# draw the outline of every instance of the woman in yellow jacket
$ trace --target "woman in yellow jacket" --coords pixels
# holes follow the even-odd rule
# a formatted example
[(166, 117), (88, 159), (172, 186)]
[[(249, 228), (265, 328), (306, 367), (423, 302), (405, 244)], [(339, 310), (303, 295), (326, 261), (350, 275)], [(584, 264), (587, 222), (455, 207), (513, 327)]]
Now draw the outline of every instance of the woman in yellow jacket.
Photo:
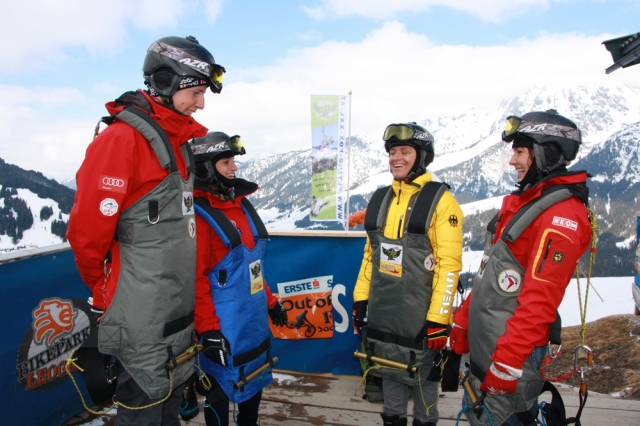
[(414, 396), (413, 426), (431, 426), (437, 424), (437, 383), (426, 380), (436, 355), (447, 345), (447, 327), (451, 321), (454, 297), (462, 264), (462, 228), (463, 214), (459, 205), (445, 184), (437, 182), (427, 168), (434, 158), (433, 137), (425, 128), (414, 123), (389, 124), (383, 136), (393, 179), (391, 187), (381, 188), (372, 196), (365, 218), (365, 229), (368, 235), (361, 267), (354, 291), (353, 323), (357, 332), (367, 325), (367, 353), (371, 355), (418, 367), (417, 375), (408, 371), (383, 368), (370, 370), (370, 374), (381, 377), (384, 404), (382, 416), (384, 425), (407, 425), (408, 388), (412, 388)]

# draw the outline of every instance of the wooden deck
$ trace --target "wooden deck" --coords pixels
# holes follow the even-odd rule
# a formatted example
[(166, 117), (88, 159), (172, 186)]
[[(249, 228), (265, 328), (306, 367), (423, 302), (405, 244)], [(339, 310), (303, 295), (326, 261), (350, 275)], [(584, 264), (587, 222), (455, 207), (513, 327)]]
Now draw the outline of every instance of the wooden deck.
[[(284, 425), (289, 426), (316, 425), (374, 425), (382, 423), (379, 414), (382, 408), (382, 403), (371, 403), (363, 399), (363, 392), (359, 385), (359, 377), (337, 377), (329, 375), (305, 375), (275, 370), (274, 384), (264, 390), (260, 411), (260, 426)], [(640, 401), (615, 399), (608, 395), (589, 393), (587, 404), (581, 418), (583, 426), (607, 425), (612, 426), (640, 425)], [(443, 393), (438, 406), (440, 417), (439, 426), (455, 426), (461, 406), (462, 389), (456, 393)], [(97, 417), (85, 412), (66, 422), (63, 426), (98, 425), (113, 426), (115, 419), (115, 410), (110, 413)], [(559, 389), (567, 408), (567, 415), (572, 416), (576, 414), (579, 400), (576, 389), (561, 385)], [(196, 426), (205, 425), (204, 416), (201, 406), (199, 416), (188, 422), (181, 422), (185, 426)], [(550, 394), (542, 394), (540, 401), (550, 401)], [(409, 424), (411, 424), (412, 400), (409, 400)], [(468, 424), (463, 416), (460, 425)]]

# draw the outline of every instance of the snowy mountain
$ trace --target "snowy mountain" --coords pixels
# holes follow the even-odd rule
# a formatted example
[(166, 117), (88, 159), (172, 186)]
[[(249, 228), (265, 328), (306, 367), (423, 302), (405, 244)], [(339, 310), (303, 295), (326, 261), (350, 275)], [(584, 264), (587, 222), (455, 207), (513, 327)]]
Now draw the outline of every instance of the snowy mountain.
[[(575, 85), (570, 87), (537, 87), (494, 105), (472, 108), (453, 116), (429, 117), (418, 121), (432, 132), (435, 138), (436, 158), (431, 168), (441, 180), (450, 184), (465, 213), (465, 238), (468, 248), (476, 251), (487, 221), (499, 206), (502, 196), (513, 190), (515, 176), (508, 164), (511, 146), (502, 142), (500, 136), (506, 117), (510, 115), (520, 116), (529, 111), (553, 108), (576, 122), (583, 133), (583, 146), (572, 169), (587, 169), (594, 177), (590, 180), (591, 204), (599, 220), (600, 232), (612, 232), (618, 244), (622, 238), (628, 246), (634, 229), (631, 223), (636, 212), (640, 178), (640, 86), (626, 85)], [(333, 222), (310, 222), (309, 215), (311, 175), (311, 148), (303, 150), (245, 160), (239, 156), (239, 176), (262, 185), (251, 199), (269, 229), (343, 229), (341, 224)], [(72, 204), (76, 180), (72, 178), (62, 184), (47, 179), (39, 173), (25, 171), (1, 161), (0, 186), (19, 191), (9, 197), (24, 199), (33, 217), (33, 227), (46, 235), (41, 239), (29, 234), (32, 229), (26, 229), (22, 238), (16, 242), (0, 227), (0, 248), (31, 243), (41, 245), (56, 236), (51, 237), (51, 223), (39, 218), (40, 211), (45, 205), (51, 207), (54, 217), (46, 220), (66, 221)], [(350, 213), (364, 209), (374, 190), (391, 182), (391, 175), (388, 170), (388, 160), (381, 137), (385, 122), (372, 133), (352, 136), (350, 146)], [(19, 216), (14, 207), (6, 205), (7, 195), (0, 194), (0, 206), (6, 218)]]
[[(538, 87), (493, 106), (471, 109), (459, 115), (425, 119), (419, 122), (432, 132), (435, 138), (436, 158), (431, 168), (440, 179), (450, 184), (460, 203), (469, 203), (506, 194), (514, 189), (515, 176), (508, 164), (510, 145), (502, 142), (500, 137), (506, 118), (510, 115), (520, 116), (529, 111), (553, 108), (575, 121), (583, 133), (583, 144), (577, 160), (588, 157), (595, 147), (608, 146), (610, 138), (633, 127), (640, 119), (640, 86), (624, 85), (577, 85), (570, 87)], [(320, 228), (324, 229), (342, 229), (336, 224), (331, 228), (325, 223), (308, 221), (311, 176), (310, 167), (310, 149), (274, 156), (244, 163), (239, 172), (244, 178), (260, 183), (262, 188), (251, 198), (271, 229)], [(390, 183), (391, 177), (381, 137), (384, 123), (377, 133), (352, 136), (350, 147), (350, 213), (362, 209), (375, 189)], [(602, 179), (608, 182), (607, 165), (594, 155), (592, 162), (600, 164)], [(585, 168), (576, 164), (572, 168)], [(625, 144), (629, 141), (625, 139), (619, 143)]]

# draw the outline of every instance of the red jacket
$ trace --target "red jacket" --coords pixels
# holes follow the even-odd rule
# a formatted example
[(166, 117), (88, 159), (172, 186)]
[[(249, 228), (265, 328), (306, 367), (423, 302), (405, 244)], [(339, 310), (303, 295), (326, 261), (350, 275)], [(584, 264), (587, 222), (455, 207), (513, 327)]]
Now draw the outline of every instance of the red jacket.
[[(158, 185), (169, 174), (160, 165), (150, 144), (138, 131), (126, 124), (117, 120), (96, 137), (88, 146), (84, 160), (76, 175), (77, 190), (73, 207), (70, 214), (67, 237), (73, 251), (77, 267), (84, 282), (92, 291), (95, 307), (106, 309), (112, 300), (119, 275), (119, 258), (118, 243), (114, 238), (120, 213), (126, 209)], [(136, 106), (151, 105), (150, 114), (166, 132), (172, 146), (178, 168), (184, 179), (188, 177), (180, 146), (192, 138), (204, 136), (207, 130), (190, 116), (186, 116), (156, 101), (142, 91), (128, 93), (128, 101), (134, 100)], [(114, 114), (129, 106), (116, 101), (105, 104), (109, 114)], [(104, 276), (104, 261), (110, 249), (113, 257), (108, 276)], [(105, 199), (114, 200), (106, 214), (100, 209)]]
[[(211, 293), (211, 284), (207, 275), (230, 250), (222, 242), (217, 234), (205, 220), (196, 214), (197, 255), (196, 264), (196, 294), (195, 317), (195, 329), (200, 334), (212, 330), (220, 330), (219, 319), (216, 313)], [(227, 199), (223, 200), (219, 197), (207, 191), (196, 189), (194, 193), (194, 198), (202, 197), (208, 200), (211, 207), (218, 209), (240, 230), (242, 243), (249, 249), (254, 249), (255, 243), (249, 222), (246, 215), (242, 209), (241, 200), (247, 194), (239, 195), (233, 200)], [(267, 299), (267, 309), (271, 309), (276, 305), (278, 298), (272, 294), (269, 286), (265, 284), (265, 288)]]
[[(492, 359), (519, 369), (536, 346), (546, 345), (549, 339), (550, 325), (556, 319), (556, 312), (564, 296), (565, 290), (576, 269), (576, 265), (581, 255), (589, 248), (592, 234), (587, 211), (582, 201), (575, 196), (549, 207), (532, 222), (515, 242), (506, 244), (525, 271), (522, 288), (518, 298), (518, 305), (512, 317), (508, 319), (506, 331), (498, 340)], [(501, 237), (504, 228), (518, 211), (530, 201), (539, 197), (543, 189), (556, 184), (573, 185), (578, 188), (585, 188), (586, 172), (560, 174), (544, 181), (520, 194), (510, 194), (505, 197), (499, 213), (494, 244)], [(460, 310), (454, 317), (455, 322), (464, 326), (470, 300), (469, 296)], [(586, 202), (586, 190), (583, 194)]]

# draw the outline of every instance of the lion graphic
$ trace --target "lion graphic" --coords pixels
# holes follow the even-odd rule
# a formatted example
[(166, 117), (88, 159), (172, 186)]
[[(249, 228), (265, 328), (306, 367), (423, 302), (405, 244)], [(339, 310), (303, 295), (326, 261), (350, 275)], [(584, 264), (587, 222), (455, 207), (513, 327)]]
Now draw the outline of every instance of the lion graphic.
[(33, 315), (34, 319), (33, 326), (35, 332), (34, 339), (37, 344), (42, 344), (45, 338), (48, 347), (55, 338), (73, 329), (73, 320), (76, 314), (71, 303), (62, 301), (57, 299), (42, 300), (39, 306), (34, 310)]

